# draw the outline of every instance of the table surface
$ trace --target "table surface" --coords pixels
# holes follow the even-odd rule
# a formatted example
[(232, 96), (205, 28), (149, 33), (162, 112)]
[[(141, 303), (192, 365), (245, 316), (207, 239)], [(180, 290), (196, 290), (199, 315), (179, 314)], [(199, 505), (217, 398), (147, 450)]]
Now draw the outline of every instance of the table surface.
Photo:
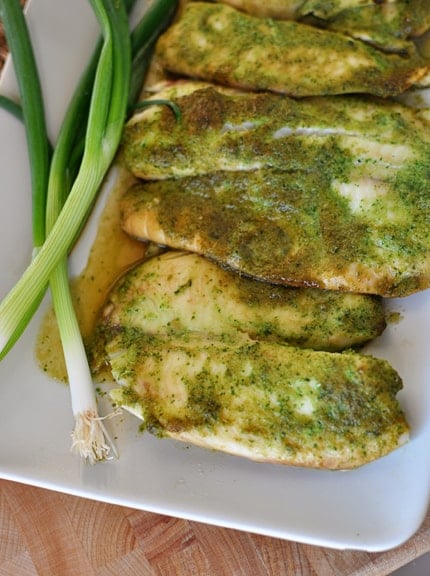
[(200, 576), (278, 576), (282, 574), (309, 576), (382, 576), (411, 561), (430, 549), (430, 513), (416, 535), (399, 548), (382, 553), (371, 553), (352, 551), (337, 551), (315, 546), (301, 544), (193, 522), (76, 497), (0, 479), (0, 576), (7, 576), (96, 576), (120, 575), (125, 576), (178, 576), (196, 574)]
[[(291, 542), (169, 517), (54, 492), (5, 480), (0, 480), (0, 576), (83, 576), (101, 575), (142, 576), (162, 575), (237, 576), (243, 575), (262, 576), (289, 574), (308, 576), (381, 576), (389, 574), (430, 550), (430, 511), (416, 534), (401, 547), (382, 553), (371, 553), (352, 551), (339, 551)], [(0, 71), (7, 52), (0, 26)]]

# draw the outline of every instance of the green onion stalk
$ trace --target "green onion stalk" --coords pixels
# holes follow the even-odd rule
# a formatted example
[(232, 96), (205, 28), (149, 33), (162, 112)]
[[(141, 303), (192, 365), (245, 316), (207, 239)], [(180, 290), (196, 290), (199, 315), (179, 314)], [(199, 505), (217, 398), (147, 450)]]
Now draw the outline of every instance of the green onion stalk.
[[(72, 449), (92, 462), (106, 459), (112, 450), (116, 452), (103, 424), (103, 419), (98, 416), (95, 391), (83, 341), (73, 305), (68, 278), (67, 257), (92, 208), (99, 189), (116, 153), (130, 101), (132, 56), (140, 56), (144, 47), (153, 46), (155, 34), (151, 25), (151, 33), (130, 36), (127, 15), (130, 2), (125, 3), (114, 0), (90, 0), (101, 27), (102, 39), (72, 99), (61, 128), (52, 158), (47, 187), (46, 218), (46, 239), (18, 282), (0, 304), (0, 359), (4, 356), (20, 336), (33, 314), (49, 282), (65, 358), (76, 425), (72, 435)], [(140, 22), (156, 18), (158, 34), (170, 19), (176, 6), (174, 0), (156, 0)], [(87, 126), (83, 136), (79, 129), (83, 125)], [(17, 0), (0, 0), (11, 4)], [(145, 30), (141, 23), (137, 30)]]
[(6, 110), (12, 115), (19, 120), (24, 121), (24, 119), (21, 105), (16, 102), (10, 98), (6, 97), (7, 96), (0, 95), (0, 107)]
[(20, 72), (16, 75), (20, 97), (20, 107), (10, 99), (2, 97), (0, 103), (4, 107), (17, 117), (22, 117), (25, 125), (32, 186), (32, 218), (33, 256), (35, 256), (45, 240), (45, 209), (50, 157), (50, 147), (47, 132), (42, 91), (37, 66), (27, 25), (19, 0), (0, 0), (0, 15), (9, 49), (11, 53), (15, 69)]
[[(87, 85), (94, 83), (91, 99), (87, 129), (84, 140), (82, 162), (75, 181), (95, 193), (99, 185), (91, 182), (90, 172), (94, 170), (103, 178), (113, 158), (119, 141), (116, 126), (121, 126), (125, 117), (131, 61), (127, 16), (122, 4), (118, 4), (117, 12), (105, 10), (108, 3), (94, 1), (93, 6), (101, 25), (104, 41), (95, 58), (96, 67), (91, 63), (79, 86), (70, 105), (58, 137), (52, 160), (47, 198), (46, 227), (48, 234), (52, 231), (69, 194), (73, 188), (73, 166), (69, 168), (69, 160), (75, 145), (74, 128), (78, 125), (77, 120), (86, 110)], [(75, 428), (72, 434), (72, 449), (92, 463), (108, 458), (113, 445), (99, 416), (90, 368), (74, 307), (69, 285), (67, 256), (63, 255), (50, 277), (50, 287), (64, 354), (71, 394), (72, 408), (75, 419)], [(122, 90), (114, 89), (121, 84)]]

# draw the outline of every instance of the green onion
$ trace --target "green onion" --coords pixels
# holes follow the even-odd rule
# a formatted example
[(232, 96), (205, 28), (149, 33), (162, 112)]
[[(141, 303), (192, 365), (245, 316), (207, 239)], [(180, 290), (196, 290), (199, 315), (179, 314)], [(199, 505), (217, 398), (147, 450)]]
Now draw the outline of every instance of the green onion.
[(181, 121), (182, 115), (181, 110), (177, 103), (170, 100), (162, 99), (149, 99), (138, 102), (133, 106), (133, 110), (143, 109), (154, 106), (165, 106), (169, 107), (172, 111), (174, 115), (177, 122)]
[(99, 188), (117, 149), (127, 108), (129, 79), (131, 67), (131, 54), (127, 15), (123, 3), (115, 4), (110, 0), (93, 0), (92, 4), (101, 26), (104, 39), (96, 69), (81, 164), (66, 201), (68, 179), (64, 180), (65, 152), (69, 150), (70, 119), (79, 112), (78, 97), (72, 104), (72, 111), (66, 118), (54, 155), (49, 182), (47, 225), (49, 233), (45, 242), (16, 286), (0, 305), (0, 324), (3, 339), (9, 335), (2, 330), (9, 327), (7, 321), (16, 323), (7, 342), (9, 348), (11, 335), (13, 341), (21, 329), (22, 318), (27, 321), (28, 311), (33, 309), (32, 298), (43, 291), (49, 279), (67, 366), (72, 402), (72, 407), (76, 422), (72, 448), (92, 462), (105, 458), (110, 453), (102, 420), (98, 416), (93, 383), (69, 291), (67, 268), (67, 254), (89, 212)]
[(5, 96), (0, 95), (0, 107), (4, 109), (14, 116), (18, 119), (22, 121), (24, 120), (21, 105), (17, 103), (13, 100)]
[[(95, 197), (117, 149), (125, 116), (130, 68), (128, 21), (118, 17), (111, 18), (116, 14), (114, 10), (106, 11), (103, 5), (111, 2), (98, 0), (91, 0), (100, 19), (105, 38), (96, 73), (86, 136), (85, 148), (80, 168), (64, 206), (43, 245), (14, 287), (0, 304), (0, 357), (4, 357), (4, 352), (19, 337), (28, 320), (28, 315), (33, 305), (34, 301), (45, 288), (53, 271), (61, 259), (66, 256), (79, 232), (93, 204)], [(110, 18), (116, 23), (111, 27)]]
[[(103, 177), (109, 167), (118, 146), (126, 111), (131, 63), (131, 53), (126, 13), (123, 5), (119, 4), (114, 8), (109, 0), (94, 0), (93, 5), (103, 31), (104, 43), (101, 50), (93, 90), (81, 167), (76, 180), (82, 175), (85, 184), (90, 172), (95, 169), (100, 157), (99, 173)], [(72, 449), (92, 463), (106, 459), (114, 446), (109, 437), (98, 412), (92, 377), (85, 350), (69, 287), (67, 259), (64, 255), (50, 277), (50, 284), (55, 312), (62, 342), (70, 389), (73, 412), (76, 424), (72, 436), (73, 440)], [(59, 138), (52, 164), (47, 211), (47, 231), (52, 231), (61, 213), (67, 188), (67, 180), (63, 178), (67, 168), (68, 157), (73, 145), (73, 133), (70, 131), (81, 108), (81, 91), (77, 91), (77, 98), (73, 101)], [(99, 153), (104, 146), (105, 158)], [(100, 90), (104, 90), (104, 97), (102, 103)], [(95, 196), (99, 185), (95, 185), (93, 191)]]
[(171, 21), (177, 9), (178, 0), (158, 0), (151, 3), (133, 31), (131, 37), (133, 59), (129, 99), (129, 105), (131, 108), (138, 98), (145, 77), (147, 73), (150, 59), (157, 39)]
[[(54, 307), (61, 338), (71, 393), (72, 407), (76, 423), (72, 436), (73, 440), (72, 449), (92, 463), (108, 458), (111, 450), (117, 455), (114, 444), (111, 440), (103, 423), (103, 419), (98, 416), (97, 405), (90, 367), (87, 359), (85, 347), (76, 315), (70, 290), (66, 257), (64, 257), (51, 275), (50, 284)], [(52, 160), (47, 201), (47, 233), (52, 229), (60, 213), (73, 181), (74, 167), (84, 149), (84, 144), (76, 127), (85, 125), (87, 121), (90, 93), (100, 53), (100, 47), (98, 47), (80, 83), (70, 104), (60, 132)]]
[(15, 69), (21, 71), (17, 76), (18, 86), (21, 98), (21, 107), (26, 129), (27, 141), (32, 184), (33, 206), (32, 212), (33, 224), (33, 255), (37, 254), (45, 239), (45, 208), (49, 166), (50, 150), (46, 127), (42, 92), (37, 67), (27, 26), (19, 0), (1, 0), (0, 5), (0, 19), (2, 20), (6, 38)]
[[(21, 97), (20, 105), (5, 96), (0, 96), (0, 105), (16, 117), (22, 120), (25, 126), (32, 187), (32, 219), (33, 259), (45, 240), (45, 208), (50, 156), (51, 150), (47, 134), (41, 86), (28, 28), (22, 10), (19, 0), (5, 0), (0, 3), (0, 16), (15, 69), (18, 71), (17, 78), (18, 87)], [(39, 306), (46, 289), (47, 283), (23, 314), (22, 325), (26, 325), (30, 320)], [(3, 355), (7, 353), (14, 343), (12, 339), (3, 350)]]
[[(115, 448), (107, 433), (102, 420), (98, 415), (96, 399), (91, 374), (81, 333), (74, 307), (69, 284), (67, 256), (63, 256), (50, 277), (50, 287), (67, 370), (73, 412), (75, 419), (75, 428), (72, 434), (72, 449), (92, 463), (108, 458), (111, 450), (115, 453)], [(48, 188), (46, 211), (46, 230), (48, 235), (54, 226), (72, 186), (79, 169), (79, 165), (85, 148), (85, 127), (87, 123), (93, 84), (101, 49), (101, 43), (97, 48), (73, 96), (62, 124), (52, 158)]]
[[(103, 147), (107, 141), (113, 144), (110, 148), (110, 155), (106, 155), (100, 141), (91, 145), (93, 127), (88, 132), (87, 153), (83, 160), (81, 171), (73, 185), (71, 192), (58, 219), (41, 249), (20, 279), (0, 304), (0, 359), (4, 357), (21, 335), (37, 308), (40, 297), (46, 289), (51, 274), (62, 257), (67, 254), (85, 222), (105, 173), (107, 165), (113, 155), (112, 151), (118, 144), (121, 130), (118, 125), (123, 121), (122, 117), (115, 122), (110, 122), (111, 130), (114, 123), (117, 131), (115, 142), (108, 133), (104, 134)], [(173, 8), (178, 4), (175, 0), (155, 0), (151, 6), (151, 18), (156, 14), (164, 24), (157, 27), (159, 31), (170, 20)], [(101, 109), (100, 105), (105, 98), (111, 98), (108, 89), (110, 84), (102, 78), (99, 82), (99, 96), (95, 95), (94, 99), (97, 103), (94, 113)], [(148, 46), (143, 35), (144, 25), (139, 25), (139, 34), (134, 35), (134, 55), (139, 53), (138, 37), (143, 46)], [(108, 65), (103, 65), (104, 74), (109, 74)], [(153, 45), (153, 37), (151, 33), (149, 44)], [(122, 89), (127, 90), (127, 84), (123, 84)], [(5, 0), (5, 4), (15, 0)], [(100, 60), (107, 58), (101, 54)], [(141, 20), (146, 20), (146, 13)], [(119, 37), (118, 43), (123, 43)], [(8, 22), (4, 21), (5, 28)], [(120, 80), (117, 86), (121, 86)]]
[[(96, 51), (75, 93), (63, 122), (53, 154), (49, 178), (46, 211), (46, 241), (18, 282), (0, 305), (0, 359), (4, 356), (22, 333), (37, 307), (49, 281), (65, 358), (76, 425), (73, 434), (73, 449), (91, 462), (105, 459), (114, 447), (98, 414), (94, 387), (84, 345), (73, 305), (68, 278), (67, 256), (91, 209), (101, 183), (112, 161), (119, 144), (128, 104), (132, 101), (130, 96), (131, 54), (139, 59), (144, 49), (148, 55), (156, 37), (170, 19), (176, 4), (174, 0), (156, 0), (145, 14), (130, 39), (127, 16), (132, 0), (126, 0), (122, 3), (115, 0), (90, 0), (101, 27), (103, 41)], [(14, 61), (17, 73), (21, 70)], [(81, 130), (86, 125), (85, 135)]]
[[(4, 320), (17, 323), (2, 352), (6, 352), (22, 331), (37, 306), (49, 280), (64, 352), (76, 425), (73, 434), (72, 448), (91, 462), (105, 459), (113, 446), (98, 415), (94, 388), (85, 350), (70, 294), (67, 267), (67, 255), (88, 214), (98, 190), (117, 149), (126, 113), (131, 62), (130, 42), (127, 16), (123, 3), (115, 4), (110, 0), (93, 0), (92, 4), (101, 26), (104, 40), (99, 56), (91, 64), (81, 84), (88, 86), (95, 74), (82, 159), (76, 178), (70, 188), (70, 184), (76, 168), (69, 166), (69, 155), (79, 143), (79, 133), (77, 144), (74, 131), (85, 113), (87, 93), (81, 86), (71, 104), (62, 127), (52, 161), (49, 179), (46, 219), (47, 239), (19, 282), (0, 306), (0, 326)], [(61, 231), (61, 222), (67, 220), (68, 226)], [(61, 241), (53, 242), (57, 236)]]

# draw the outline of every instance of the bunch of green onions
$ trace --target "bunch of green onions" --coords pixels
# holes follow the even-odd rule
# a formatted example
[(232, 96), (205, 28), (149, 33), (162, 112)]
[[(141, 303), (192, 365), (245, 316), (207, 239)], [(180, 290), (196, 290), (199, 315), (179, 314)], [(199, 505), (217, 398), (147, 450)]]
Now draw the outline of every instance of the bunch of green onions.
[(42, 93), (29, 33), (19, 0), (0, 0), (0, 15), (16, 72), (20, 97), (20, 107), (2, 97), (0, 103), (17, 115), (22, 115), (26, 131), (32, 183), (33, 247), (32, 259), (22, 276), (0, 304), (0, 360), (4, 357), (20, 337), (37, 309), (48, 287), (50, 288), (64, 353), (75, 421), (72, 449), (92, 463), (109, 457), (111, 451), (116, 452), (99, 415), (92, 376), (70, 293), (67, 258), (90, 213), (102, 183), (116, 154), (125, 120), (142, 84), (155, 40), (170, 20), (176, 8), (176, 0), (153, 0), (131, 34), (127, 17), (133, 3), (129, 0), (89, 0), (100, 25), (101, 39), (72, 97), (55, 144), (51, 150), (47, 135)]

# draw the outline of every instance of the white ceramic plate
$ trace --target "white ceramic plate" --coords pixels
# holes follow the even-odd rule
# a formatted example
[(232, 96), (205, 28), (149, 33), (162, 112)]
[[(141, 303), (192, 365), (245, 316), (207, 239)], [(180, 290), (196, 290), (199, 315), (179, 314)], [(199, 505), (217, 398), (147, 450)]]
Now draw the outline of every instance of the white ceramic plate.
[[(23, 337), (0, 365), (0, 477), (127, 506), (278, 537), (336, 548), (351, 548), (378, 551), (399, 545), (417, 530), (427, 510), (430, 474), (430, 356), (427, 338), (430, 321), (430, 296), (428, 292), (390, 303), (391, 308), (402, 313), (402, 321), (390, 327), (372, 347), (372, 352), (390, 360), (404, 379), (405, 387), (400, 397), (412, 427), (412, 441), (406, 446), (376, 462), (351, 472), (312, 471), (257, 463), (139, 434), (137, 421), (131, 416), (120, 417), (109, 424), (118, 438), (119, 460), (93, 466), (86, 465), (70, 452), (70, 435), (73, 424), (67, 387), (51, 380), (39, 370), (34, 360), (35, 338), (40, 319), (38, 314)], [(54, 137), (67, 100), (97, 34), (97, 25), (86, 0), (31, 0), (28, 14), (46, 98), (50, 133)], [(0, 296), (4, 295), (23, 270), (30, 256), (30, 190), (25, 136), (21, 124), (0, 111)], [(17, 93), (10, 61), (5, 70), (0, 91), (9, 95)], [(90, 227), (75, 261), (75, 267), (83, 266), (92, 231)]]

